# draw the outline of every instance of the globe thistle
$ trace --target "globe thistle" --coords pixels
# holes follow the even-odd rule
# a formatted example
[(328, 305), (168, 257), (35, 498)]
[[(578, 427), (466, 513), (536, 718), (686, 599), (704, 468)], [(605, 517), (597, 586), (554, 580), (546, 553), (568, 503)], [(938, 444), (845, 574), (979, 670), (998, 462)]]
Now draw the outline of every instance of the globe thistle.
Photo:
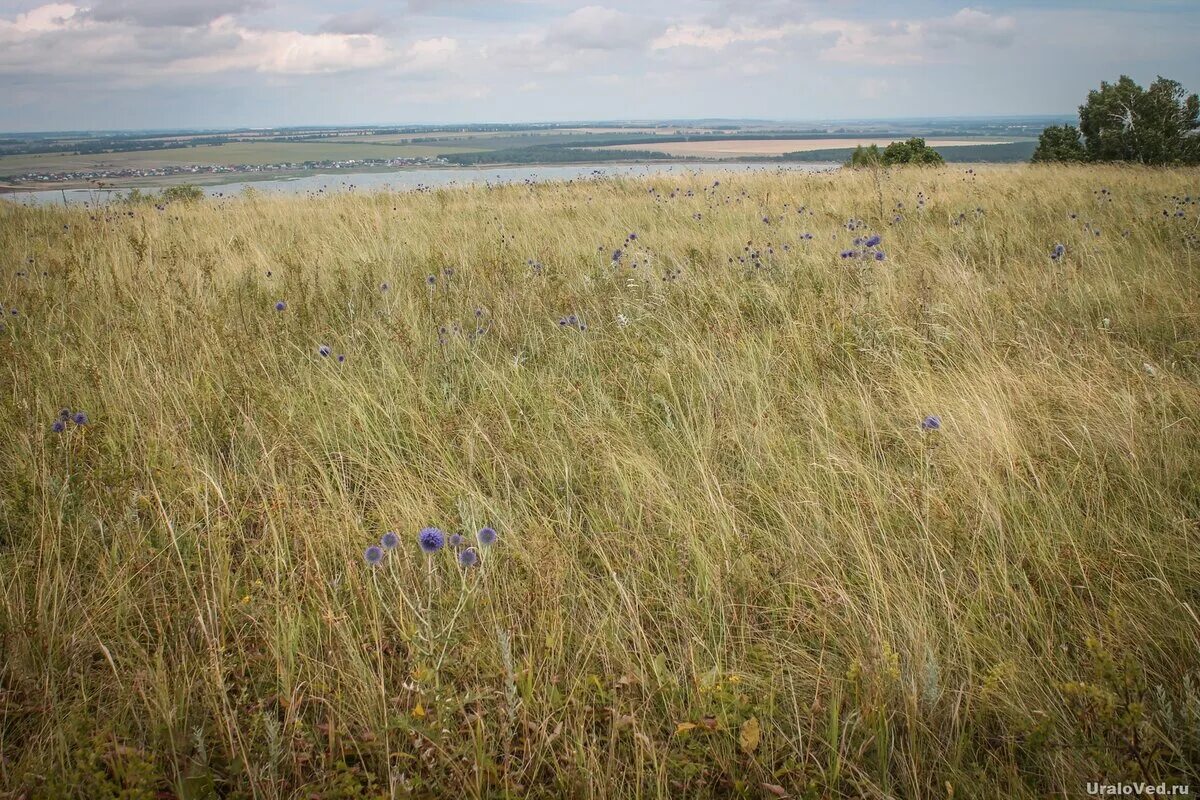
[(419, 532), (418, 539), (419, 546), (425, 553), (430, 554), (436, 553), (444, 546), (445, 540), (443, 532), (439, 529), (435, 527), (428, 527), (423, 529)]
[(387, 531), (381, 538), (381, 545), (386, 549), (391, 550), (396, 548), (400, 542), (400, 537), (393, 531)]
[(874, 247), (878, 246), (881, 242), (881, 236), (877, 234), (871, 236), (865, 240), (865, 245), (868, 247)]
[(274, 307), (277, 312), (283, 312), (287, 307), (285, 300), (280, 300), (275, 303)]
[(345, 354), (339, 354), (336, 359), (338, 363), (344, 363), (346, 359), (346, 358)]
[(68, 408), (62, 408), (59, 412), (59, 419), (63, 421), (67, 421), (71, 418), (72, 414), (71, 410)]
[(461, 566), (465, 568), (469, 568), (476, 565), (479, 559), (477, 550), (472, 546), (459, 553), (458, 560)]
[(461, 546), (464, 541), (464, 537), (461, 532), (457, 532), (452, 534), (449, 538), (449, 542), (451, 546), (456, 548)]
[(370, 545), (364, 552), (364, 559), (366, 563), (372, 566), (376, 566), (380, 564), (384, 558), (385, 554), (383, 548), (378, 545)]
[(921, 430), (926, 431), (938, 431), (941, 427), (941, 422), (940, 417), (933, 415), (928, 415), (920, 423)]
[(318, 347), (318, 354), (322, 357), (328, 357), (331, 353), (331, 348), (327, 345), (323, 344)]
[(83, 426), (87, 424), (89, 420), (85, 412), (79, 411), (73, 415), (72, 421), (78, 426)]
[(485, 547), (489, 547), (497, 541), (498, 535), (496, 531), (490, 527), (483, 527), (478, 533), (478, 540), (481, 545)]
[(66, 426), (65, 422), (61, 420), (55, 420), (52, 426), (52, 431), (56, 433), (61, 433), (65, 430)]

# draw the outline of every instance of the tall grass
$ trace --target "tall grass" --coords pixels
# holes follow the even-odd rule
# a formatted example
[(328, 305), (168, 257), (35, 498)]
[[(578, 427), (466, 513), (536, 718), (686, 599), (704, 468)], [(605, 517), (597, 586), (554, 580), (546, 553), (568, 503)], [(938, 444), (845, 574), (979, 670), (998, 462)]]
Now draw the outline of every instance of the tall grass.
[[(1079, 796), (1091, 780), (1200, 781), (1200, 251), (1197, 171), (1029, 167), (822, 174), (705, 175), (308, 198), (260, 196), (185, 205), (36, 209), (0, 203), (0, 605), (0, 796), (17, 797), (1007, 797)], [(500, 533), (478, 567), (459, 568), (450, 546), (428, 558), (417, 548), (417, 530), (432, 525), (472, 538), (486, 524)], [(885, 261), (838, 257), (869, 233), (881, 233)], [(373, 568), (362, 552), (391, 529), (402, 543)], [(88, 416), (53, 431), (61, 407)]]

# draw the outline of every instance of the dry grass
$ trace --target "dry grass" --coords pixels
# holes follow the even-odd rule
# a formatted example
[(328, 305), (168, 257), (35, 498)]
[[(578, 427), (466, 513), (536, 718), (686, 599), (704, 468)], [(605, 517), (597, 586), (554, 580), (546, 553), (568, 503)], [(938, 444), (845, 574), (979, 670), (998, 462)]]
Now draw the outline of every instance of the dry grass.
[[(610, 145), (591, 149), (606, 150), (644, 150), (652, 146), (654, 151), (682, 157), (717, 158), (754, 155), (775, 156), (788, 153), (876, 145), (882, 148), (893, 142), (894, 138), (865, 138), (729, 140), (706, 140), (657, 144), (632, 144)], [(926, 142), (931, 146), (949, 146), (995, 144), (1003, 144), (1008, 142), (974, 139), (931, 139)]]
[[(0, 797), (775, 797), (1078, 797), (1089, 779), (1196, 782), (1199, 757), (1200, 309), (1196, 171), (1025, 168), (865, 173), (682, 177), (311, 199), (269, 198), (97, 211), (0, 207), (0, 297), (8, 308), (0, 351)], [(426, 524), (468, 533), (491, 524), (501, 537), (476, 569), (461, 570), (447, 549), (427, 560), (414, 542)], [(885, 262), (839, 259), (855, 235), (881, 232)], [(363, 563), (363, 550), (390, 529), (403, 541), (377, 569)], [(61, 406), (87, 412), (88, 423), (51, 430)], [(918, 430), (924, 414), (941, 415), (940, 432)], [(587, 330), (555, 323), (575, 313)]]

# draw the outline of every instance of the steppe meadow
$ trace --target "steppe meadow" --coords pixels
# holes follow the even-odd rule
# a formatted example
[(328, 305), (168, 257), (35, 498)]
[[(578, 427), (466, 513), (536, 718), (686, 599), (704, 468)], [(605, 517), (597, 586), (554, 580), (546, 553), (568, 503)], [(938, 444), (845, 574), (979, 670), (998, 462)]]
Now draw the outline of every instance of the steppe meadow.
[(0, 798), (779, 797), (812, 798), (1070, 798), (1097, 780), (1200, 786), (1200, 170), (1122, 166), (950, 166), (803, 173), (771, 170), (306, 197), (266, 195), (60, 207), (0, 206)]

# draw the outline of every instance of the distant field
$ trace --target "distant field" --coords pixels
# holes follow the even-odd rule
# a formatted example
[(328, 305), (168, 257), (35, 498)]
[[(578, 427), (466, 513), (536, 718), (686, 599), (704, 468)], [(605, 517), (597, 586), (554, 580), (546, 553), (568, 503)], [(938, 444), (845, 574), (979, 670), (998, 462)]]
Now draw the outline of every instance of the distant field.
[(636, 135), (640, 137), (648, 135), (675, 135), (678, 131), (689, 132), (687, 128), (621, 128), (581, 127), (507, 132), (479, 131), (434, 131), (418, 133), (394, 134), (371, 134), (355, 137), (357, 141), (386, 142), (398, 142), (429, 139), (470, 139), (487, 138), (528, 140), (535, 137), (601, 135), (613, 137), (624, 135)]
[(188, 148), (76, 155), (56, 153), (0, 157), (0, 175), (10, 175), (36, 171), (63, 171), (110, 168), (152, 168), (179, 165), (267, 164), (316, 160), (371, 159), (436, 156), (440, 153), (473, 152), (479, 148), (456, 145), (389, 144), (366, 142), (331, 141), (294, 143), (288, 142), (245, 142)]
[[(882, 148), (895, 141), (896, 137), (882, 138), (769, 139), (709, 140), (667, 143), (652, 146), (654, 150), (674, 156), (706, 158), (719, 158), (756, 155), (775, 156), (790, 153), (849, 147), (877, 145)], [(932, 146), (952, 146), (1011, 143), (1007, 141), (990, 141), (975, 139), (930, 139), (926, 142)], [(645, 144), (620, 144), (594, 148), (600, 150), (645, 150), (649, 146)]]

